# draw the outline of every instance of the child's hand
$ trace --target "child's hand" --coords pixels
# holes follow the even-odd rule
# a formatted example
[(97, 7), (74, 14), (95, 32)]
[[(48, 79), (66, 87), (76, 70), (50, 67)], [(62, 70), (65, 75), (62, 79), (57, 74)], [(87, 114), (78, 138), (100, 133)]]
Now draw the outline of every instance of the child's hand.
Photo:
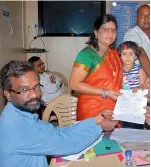
[(140, 89), (138, 88), (132, 88), (132, 92), (134, 93), (138, 93), (136, 92)]

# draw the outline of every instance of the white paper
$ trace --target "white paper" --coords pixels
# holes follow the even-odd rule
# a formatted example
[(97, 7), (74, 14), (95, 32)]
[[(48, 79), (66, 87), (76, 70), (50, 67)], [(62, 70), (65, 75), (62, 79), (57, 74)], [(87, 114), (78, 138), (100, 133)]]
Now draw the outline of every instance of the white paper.
[(150, 140), (150, 130), (145, 130), (135, 129), (121, 128), (117, 128), (111, 133), (110, 138), (111, 139), (117, 141), (118, 143), (131, 142), (136, 142), (134, 143), (141, 142), (148, 142), (149, 144)]
[(146, 111), (147, 110), (143, 108), (147, 105), (147, 98), (143, 97), (148, 94), (148, 90), (147, 89), (145, 90), (139, 90), (135, 93), (132, 92), (132, 90), (121, 90), (121, 93), (123, 93), (123, 95), (118, 97), (114, 110), (114, 120), (119, 120), (123, 121), (136, 123), (140, 124), (144, 124), (145, 120), (145, 118), (144, 114)]
[(89, 150), (91, 150), (89, 149), (93, 147), (102, 140), (102, 134), (99, 139), (95, 141), (92, 145), (88, 147), (79, 153), (78, 154), (74, 154), (69, 156), (61, 157), (66, 160), (77, 161), (79, 157), (83, 154), (84, 154)]

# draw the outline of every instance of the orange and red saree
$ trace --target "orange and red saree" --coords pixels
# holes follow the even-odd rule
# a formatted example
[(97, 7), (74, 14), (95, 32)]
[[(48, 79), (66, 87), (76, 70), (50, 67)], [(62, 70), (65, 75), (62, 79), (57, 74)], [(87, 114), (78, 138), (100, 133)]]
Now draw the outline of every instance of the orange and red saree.
[[(81, 51), (78, 55), (75, 61), (74, 66), (75, 67), (80, 68), (88, 72), (88, 75), (84, 81), (86, 83), (97, 88), (103, 88), (105, 89), (117, 91), (121, 89), (122, 85), (122, 66), (121, 61), (116, 51), (117, 50), (108, 49), (105, 56), (99, 56), (97, 52), (93, 49), (89, 47), (87, 47)], [(101, 96), (88, 95), (84, 94), (80, 94), (78, 101), (77, 112), (77, 120), (82, 120), (96, 115), (100, 112), (104, 110), (113, 110), (116, 102), (109, 98), (105, 99), (101, 98)]]

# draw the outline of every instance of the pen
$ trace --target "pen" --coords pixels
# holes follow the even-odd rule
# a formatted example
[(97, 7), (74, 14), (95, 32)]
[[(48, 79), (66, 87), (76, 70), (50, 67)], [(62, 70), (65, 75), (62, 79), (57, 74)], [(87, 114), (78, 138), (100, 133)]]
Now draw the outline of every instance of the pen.
[(102, 113), (102, 117), (105, 119), (109, 119), (107, 120), (113, 121), (110, 117), (106, 116), (103, 114)]
[[(113, 120), (109, 117), (104, 115), (103, 113), (102, 116), (104, 119), (107, 119), (113, 122), (115, 121)], [(122, 128), (122, 125), (120, 121), (116, 126), (119, 128)]]

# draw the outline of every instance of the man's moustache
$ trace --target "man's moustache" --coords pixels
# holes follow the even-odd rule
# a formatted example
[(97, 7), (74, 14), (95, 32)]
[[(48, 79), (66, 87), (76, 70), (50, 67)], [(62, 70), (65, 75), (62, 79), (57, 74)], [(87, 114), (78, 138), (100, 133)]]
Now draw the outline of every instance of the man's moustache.
[(28, 105), (29, 103), (36, 102), (41, 102), (41, 100), (37, 98), (36, 99), (32, 99), (26, 102), (25, 101), (25, 105)]

